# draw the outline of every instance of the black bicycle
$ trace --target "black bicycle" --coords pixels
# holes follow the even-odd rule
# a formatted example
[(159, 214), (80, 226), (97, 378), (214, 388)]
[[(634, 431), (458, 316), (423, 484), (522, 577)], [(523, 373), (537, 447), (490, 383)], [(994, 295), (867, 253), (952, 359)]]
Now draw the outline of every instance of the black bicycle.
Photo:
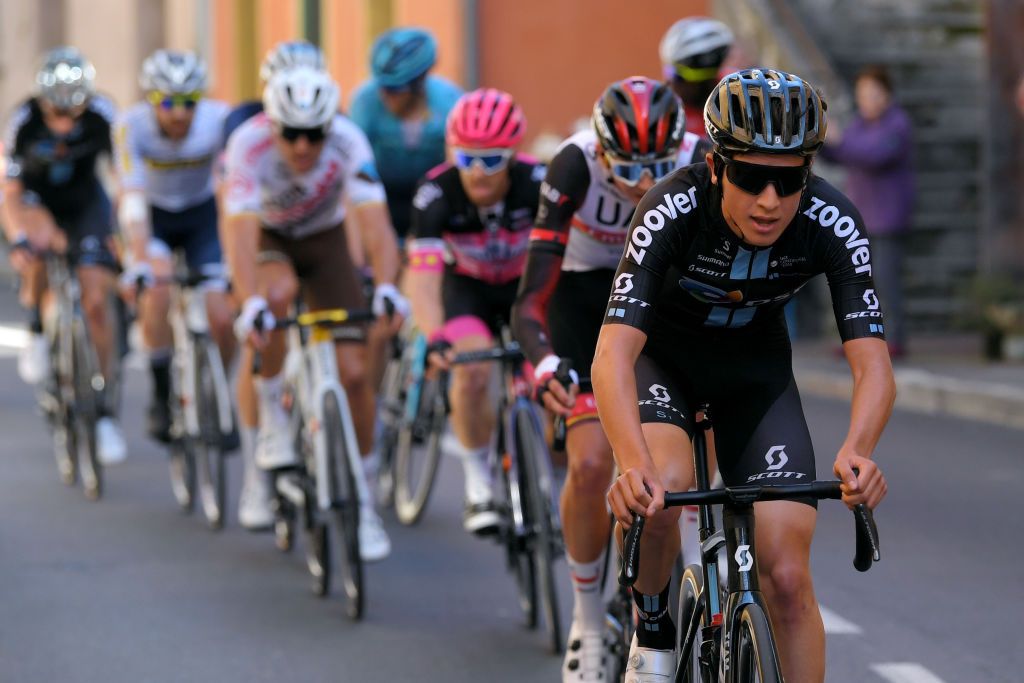
[[(707, 405), (702, 408), (704, 414), (693, 440), (697, 491), (665, 494), (665, 506), (695, 505), (699, 507), (701, 549), (701, 563), (689, 565), (684, 572), (679, 592), (677, 626), (679, 635), (678, 660), (674, 680), (689, 683), (718, 681), (770, 683), (783, 680), (766, 602), (759, 588), (755, 547), (753, 502), (805, 496), (819, 500), (841, 498), (840, 481), (825, 481), (773, 486), (743, 486), (709, 490), (705, 431), (712, 427)], [(870, 510), (862, 504), (854, 508), (856, 539), (855, 569), (863, 572), (880, 559), (878, 533)], [(631, 587), (636, 579), (639, 566), (639, 544), (645, 518), (634, 514), (633, 524), (626, 534), (619, 583)], [(729, 567), (725, 595), (720, 589), (717, 556), (724, 545)], [(712, 505), (723, 505), (723, 529), (716, 531)]]
[(105, 383), (82, 309), (79, 285), (64, 255), (44, 253), (49, 289), (55, 294), (56, 312), (53, 324), (46, 327), (51, 356), (51, 375), (40, 394), (40, 404), (54, 428), (54, 445), (59, 474), (65, 484), (74, 485), (80, 476), (87, 499), (98, 500), (102, 494), (102, 469), (98, 455), (96, 430)]

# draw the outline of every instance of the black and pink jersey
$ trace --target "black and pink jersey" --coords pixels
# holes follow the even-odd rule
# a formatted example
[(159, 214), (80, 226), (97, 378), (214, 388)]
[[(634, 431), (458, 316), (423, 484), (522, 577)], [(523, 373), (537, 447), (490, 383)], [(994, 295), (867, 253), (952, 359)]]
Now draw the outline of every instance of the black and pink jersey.
[(510, 186), (503, 200), (494, 206), (479, 207), (472, 203), (464, 191), (457, 168), (447, 163), (432, 169), (421, 182), (415, 194), (407, 247), (410, 270), (446, 270), (454, 274), (467, 276), (488, 284), (499, 285), (514, 281), (521, 275), (538, 207), (540, 185), (544, 174), (544, 167), (535, 160), (524, 155), (517, 155), (509, 166)]

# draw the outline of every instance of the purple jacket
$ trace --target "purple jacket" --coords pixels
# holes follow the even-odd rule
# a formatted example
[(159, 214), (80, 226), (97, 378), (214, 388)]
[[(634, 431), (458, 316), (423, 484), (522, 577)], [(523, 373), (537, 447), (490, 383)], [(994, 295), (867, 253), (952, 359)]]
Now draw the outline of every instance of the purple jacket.
[(868, 234), (885, 235), (903, 232), (909, 230), (914, 200), (914, 174), (912, 166), (912, 126), (909, 116), (899, 106), (892, 104), (877, 121), (870, 122), (857, 115), (845, 130), (840, 143), (823, 147), (820, 154), (825, 159), (842, 165), (848, 170), (846, 193), (862, 214)]

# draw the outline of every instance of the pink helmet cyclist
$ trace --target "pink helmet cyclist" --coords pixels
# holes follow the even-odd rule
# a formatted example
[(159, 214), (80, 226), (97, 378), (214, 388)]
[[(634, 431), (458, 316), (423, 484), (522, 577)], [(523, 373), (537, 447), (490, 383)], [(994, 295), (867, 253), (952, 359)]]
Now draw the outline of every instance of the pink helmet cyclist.
[(526, 120), (525, 116), (510, 94), (493, 88), (483, 88), (465, 94), (458, 100), (448, 116), (446, 128), (446, 143), (451, 147), (483, 149), (512, 148), (518, 145), (523, 139), (526, 128)]

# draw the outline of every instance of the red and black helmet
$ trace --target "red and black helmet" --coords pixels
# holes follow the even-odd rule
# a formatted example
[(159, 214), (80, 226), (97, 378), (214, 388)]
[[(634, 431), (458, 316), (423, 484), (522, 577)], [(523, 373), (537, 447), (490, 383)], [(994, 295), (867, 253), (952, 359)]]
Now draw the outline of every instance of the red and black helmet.
[(595, 104), (592, 117), (592, 125), (603, 150), (616, 158), (633, 161), (641, 161), (675, 155), (682, 141), (685, 129), (685, 119), (681, 102), (666, 84), (644, 77), (635, 76), (613, 83), (604, 92)]

